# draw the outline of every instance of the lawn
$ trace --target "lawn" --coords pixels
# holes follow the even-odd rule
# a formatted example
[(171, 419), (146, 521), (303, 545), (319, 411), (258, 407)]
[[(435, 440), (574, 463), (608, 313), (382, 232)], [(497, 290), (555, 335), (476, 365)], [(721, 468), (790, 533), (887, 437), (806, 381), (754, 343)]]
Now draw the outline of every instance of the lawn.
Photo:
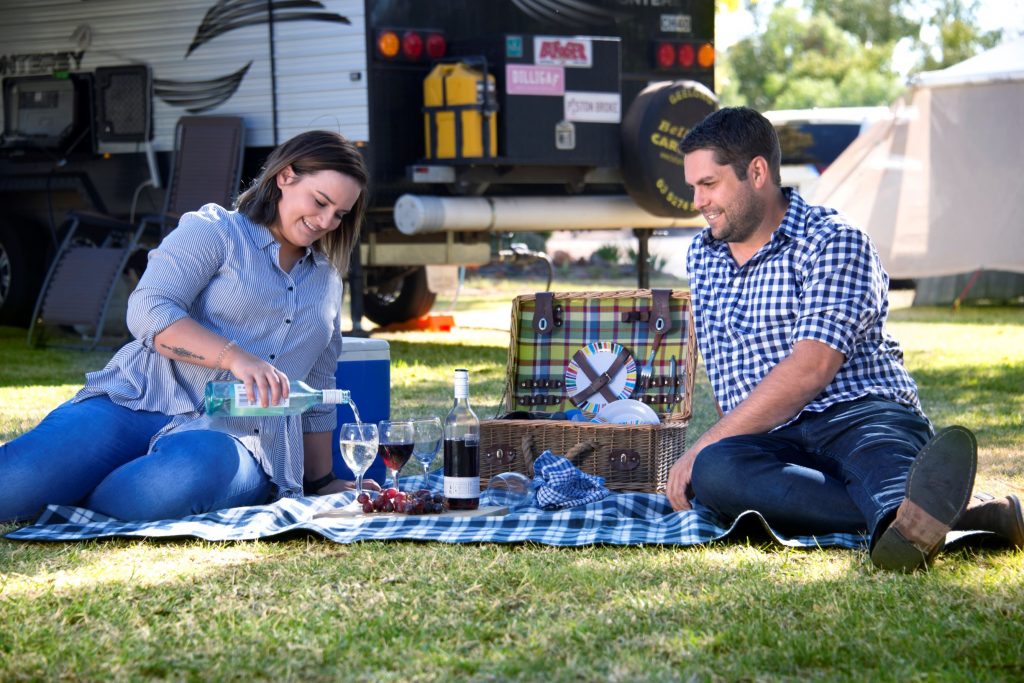
[[(797, 551), (737, 542), (698, 547), (595, 547), (564, 549), (533, 545), (449, 545), (407, 542), (338, 545), (311, 535), (270, 542), (226, 543), (116, 540), (70, 544), (32, 544), (0, 540), (0, 680), (395, 680), (406, 681), (777, 680), (1019, 680), (1024, 677), (1024, 552), (970, 549), (942, 556), (931, 571), (910, 576), (876, 572), (861, 552), (838, 550)], [(995, 494), (1024, 493), (1024, 308), (947, 310), (897, 308), (889, 328), (905, 347), (907, 363), (920, 384), (924, 406), (938, 425), (958, 423), (975, 428), (980, 444), (979, 488)], [(499, 401), (508, 341), (509, 299), (519, 291), (534, 291), (530, 283), (492, 289), (470, 282), (452, 309), (459, 327), (451, 333), (391, 333), (393, 415), (444, 413), (450, 401), (452, 367), (469, 367), (473, 401), (483, 416), (493, 414)], [(102, 365), (108, 354), (25, 349), (23, 329), (0, 328), (0, 443), (19, 435), (80, 386), (83, 372)], [(690, 432), (694, 439), (714, 418), (710, 396), (702, 370)]]

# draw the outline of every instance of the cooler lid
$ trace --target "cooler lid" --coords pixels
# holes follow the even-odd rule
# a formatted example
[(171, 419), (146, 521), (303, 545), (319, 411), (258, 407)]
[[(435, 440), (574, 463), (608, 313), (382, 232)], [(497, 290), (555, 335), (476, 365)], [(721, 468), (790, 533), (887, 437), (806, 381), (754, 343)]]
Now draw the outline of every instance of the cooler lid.
[(380, 339), (353, 337), (344, 337), (342, 341), (342, 348), (338, 360), (340, 362), (380, 360), (390, 361), (390, 356), (389, 344), (386, 340)]

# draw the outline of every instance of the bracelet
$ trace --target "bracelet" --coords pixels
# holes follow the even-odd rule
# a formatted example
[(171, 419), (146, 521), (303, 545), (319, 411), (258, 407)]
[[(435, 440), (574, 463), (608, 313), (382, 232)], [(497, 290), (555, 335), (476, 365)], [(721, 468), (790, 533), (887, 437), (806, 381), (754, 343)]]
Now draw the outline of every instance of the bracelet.
[(322, 477), (311, 481), (303, 478), (303, 483), (304, 493), (307, 495), (313, 495), (328, 484), (337, 479), (333, 469)]
[(232, 347), (237, 345), (234, 340), (230, 340), (225, 345), (220, 351), (216, 359), (214, 370), (219, 373), (223, 371), (222, 362), (227, 351)]

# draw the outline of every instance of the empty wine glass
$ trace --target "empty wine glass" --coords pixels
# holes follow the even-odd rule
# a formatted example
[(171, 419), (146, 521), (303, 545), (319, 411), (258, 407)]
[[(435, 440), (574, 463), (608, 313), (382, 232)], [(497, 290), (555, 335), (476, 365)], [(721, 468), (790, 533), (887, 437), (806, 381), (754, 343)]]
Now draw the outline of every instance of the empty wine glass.
[(414, 423), (410, 420), (388, 421), (379, 422), (379, 452), (387, 468), (391, 471), (393, 486), (396, 490), (400, 490), (398, 483), (398, 472), (408, 461), (413, 452), (414, 434)]
[(339, 445), (344, 461), (356, 477), (357, 498), (362, 492), (362, 481), (365, 473), (374, 460), (378, 450), (379, 434), (377, 425), (370, 423), (344, 423), (339, 432)]
[(414, 444), (413, 455), (424, 468), (424, 478), (428, 474), (430, 466), (433, 462), (440, 448), (443, 437), (443, 431), (440, 418), (436, 417), (414, 420)]
[(526, 476), (516, 472), (505, 472), (490, 478), (488, 486), (482, 497), (486, 499), (489, 505), (493, 505), (501, 507), (507, 507), (513, 511), (530, 506), (533, 502), (534, 496), (531, 486), (531, 480)]

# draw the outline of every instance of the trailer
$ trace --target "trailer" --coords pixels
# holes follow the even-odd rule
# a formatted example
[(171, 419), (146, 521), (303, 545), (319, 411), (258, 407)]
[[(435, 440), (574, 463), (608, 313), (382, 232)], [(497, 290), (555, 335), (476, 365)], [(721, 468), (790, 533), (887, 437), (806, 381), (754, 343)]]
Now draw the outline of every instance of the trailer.
[[(678, 142), (689, 128), (717, 106), (714, 91), (714, 0), (165, 0), (5, 0), (0, 5), (0, 86), (3, 98), (0, 144), (0, 324), (26, 324), (71, 210), (92, 210), (127, 219), (161, 208), (177, 122), (184, 115), (235, 115), (246, 123), (242, 183), (254, 178), (271, 148), (298, 133), (318, 127), (338, 131), (361, 146), (371, 172), (370, 203), (359, 255), (348, 278), (354, 321), (364, 314), (378, 324), (412, 319), (428, 312), (435, 298), (425, 279), (428, 266), (486, 264), (495, 252), (496, 237), (510, 232), (631, 227), (643, 236), (651, 229), (694, 225), (692, 195), (684, 184)], [(129, 267), (144, 267), (144, 254)]]

